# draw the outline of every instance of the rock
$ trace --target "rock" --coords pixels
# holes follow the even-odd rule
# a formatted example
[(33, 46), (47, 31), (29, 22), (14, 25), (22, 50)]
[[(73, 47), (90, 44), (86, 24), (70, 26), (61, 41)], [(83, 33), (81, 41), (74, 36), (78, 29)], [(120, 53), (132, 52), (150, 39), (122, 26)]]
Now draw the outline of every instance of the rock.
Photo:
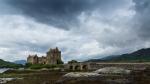
[[(125, 77), (122, 77), (122, 74), (127, 74), (127, 76), (130, 72), (131, 71), (126, 69), (115, 67), (107, 67), (105, 68), (104, 68), (97, 70), (93, 72), (71, 72), (64, 75), (61, 79), (56, 82), (56, 84), (84, 84), (82, 83), (87, 84), (129, 84), (129, 83), (128, 79), (126, 79), (126, 75), (124, 75)], [(112, 76), (115, 77), (111, 79)]]
[(98, 70), (94, 71), (94, 73), (103, 74), (130, 74), (131, 71), (129, 70), (117, 67), (104, 67), (106, 68), (102, 68)]
[[(82, 84), (82, 82), (88, 82), (88, 83), (89, 84), (90, 81), (90, 84), (92, 84), (96, 81), (101, 81), (100, 78), (101, 80), (101, 75), (97, 73), (87, 72), (71, 72), (66, 74), (61, 78), (61, 79), (56, 82), (56, 84)], [(84, 84), (88, 84), (86, 83), (84, 83)]]
[(86, 77), (96, 77), (101, 75), (97, 73), (93, 73), (83, 72), (71, 72), (66, 74), (62, 77), (69, 77), (73, 78)]
[(10, 81), (18, 79), (23, 79), (21, 78), (0, 78), (0, 84), (4, 84)]
[(0, 84), (2, 84), (6, 83), (15, 79), (16, 78), (0, 78)]

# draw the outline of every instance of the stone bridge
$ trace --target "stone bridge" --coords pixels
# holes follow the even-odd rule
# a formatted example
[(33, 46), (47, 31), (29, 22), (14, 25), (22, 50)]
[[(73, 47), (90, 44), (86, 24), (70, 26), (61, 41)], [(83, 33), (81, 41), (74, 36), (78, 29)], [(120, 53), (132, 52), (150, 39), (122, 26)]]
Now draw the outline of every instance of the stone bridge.
[(90, 68), (90, 63), (70, 63), (72, 64), (67, 64), (65, 65), (65, 69), (72, 70), (89, 70)]
[(118, 67), (131, 70), (143, 69), (147, 67), (150, 67), (150, 63), (99, 63), (91, 62), (87, 62), (85, 63), (77, 63), (67, 64), (65, 65), (65, 69), (72, 70), (82, 70), (80, 71), (85, 70), (95, 70), (106, 67)]

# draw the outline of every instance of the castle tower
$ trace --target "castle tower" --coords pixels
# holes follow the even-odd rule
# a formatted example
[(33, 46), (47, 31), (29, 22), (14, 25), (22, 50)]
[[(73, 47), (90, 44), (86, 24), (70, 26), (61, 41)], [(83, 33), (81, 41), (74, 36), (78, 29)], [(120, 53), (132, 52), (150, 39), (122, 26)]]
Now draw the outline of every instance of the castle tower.
[(60, 64), (58, 63), (62, 61), (61, 58), (61, 51), (58, 51), (60, 50), (56, 47), (55, 49), (50, 49), (47, 53), (46, 60), (47, 58), (46, 64)]
[(36, 55), (29, 55), (27, 59), (27, 62), (33, 64), (38, 64), (38, 56)]

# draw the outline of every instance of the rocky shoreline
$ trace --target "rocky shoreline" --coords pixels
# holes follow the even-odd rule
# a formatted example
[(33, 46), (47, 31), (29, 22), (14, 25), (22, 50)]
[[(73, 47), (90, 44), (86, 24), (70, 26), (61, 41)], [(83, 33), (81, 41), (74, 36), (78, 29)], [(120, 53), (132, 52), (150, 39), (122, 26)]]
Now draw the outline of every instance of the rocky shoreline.
[[(113, 67), (105, 67), (107, 68), (103, 68), (92, 72), (72, 72), (68, 73), (63, 76), (62, 77), (60, 80), (58, 80), (56, 84), (83, 84), (81, 83), (88, 84), (100, 84), (98, 83), (107, 84), (111, 84), (109, 83), (118, 84), (129, 84), (130, 82), (126, 77), (126, 76), (130, 74), (130, 70), (126, 70), (121, 68)], [(122, 77), (123, 75), (124, 77)]]
[(11, 81), (16, 80), (21, 80), (23, 78), (0, 78), (0, 84), (4, 84)]
[[(1, 75), (0, 80), (0, 84), (145, 84), (149, 84), (150, 82), (149, 77), (150, 79), (150, 69), (146, 69), (141, 71), (131, 71), (124, 69), (113, 67), (112, 67), (103, 68), (95, 71), (89, 72), (66, 72), (58, 71), (40, 70), (36, 71), (26, 70), (13, 70), (7, 71), (3, 74)], [(142, 82), (146, 82), (144, 83), (140, 83)]]

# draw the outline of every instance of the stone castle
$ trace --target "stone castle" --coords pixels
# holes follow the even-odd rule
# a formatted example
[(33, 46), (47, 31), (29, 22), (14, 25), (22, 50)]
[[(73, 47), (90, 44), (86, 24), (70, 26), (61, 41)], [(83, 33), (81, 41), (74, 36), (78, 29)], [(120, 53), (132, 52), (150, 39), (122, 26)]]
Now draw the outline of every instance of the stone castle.
[(60, 50), (56, 47), (55, 49), (50, 49), (46, 54), (46, 56), (39, 57), (36, 55), (29, 55), (27, 59), (27, 63), (36, 64), (58, 64), (62, 63), (61, 56), (61, 51), (58, 51)]

